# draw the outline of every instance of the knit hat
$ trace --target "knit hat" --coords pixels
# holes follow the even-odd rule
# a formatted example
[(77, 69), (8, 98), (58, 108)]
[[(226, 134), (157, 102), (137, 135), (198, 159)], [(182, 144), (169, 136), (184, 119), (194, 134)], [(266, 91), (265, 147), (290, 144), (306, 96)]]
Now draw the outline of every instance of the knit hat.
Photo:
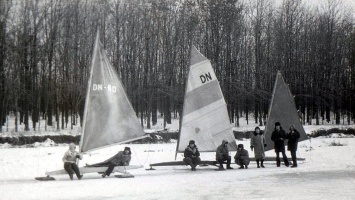
[(125, 146), (124, 151), (126, 150), (130, 151), (130, 147), (126, 147)]
[(244, 148), (243, 144), (238, 144), (238, 148)]
[(195, 141), (194, 140), (190, 140), (189, 142), (189, 146), (191, 144), (195, 144)]
[(276, 126), (281, 126), (280, 122), (276, 122), (275, 125)]

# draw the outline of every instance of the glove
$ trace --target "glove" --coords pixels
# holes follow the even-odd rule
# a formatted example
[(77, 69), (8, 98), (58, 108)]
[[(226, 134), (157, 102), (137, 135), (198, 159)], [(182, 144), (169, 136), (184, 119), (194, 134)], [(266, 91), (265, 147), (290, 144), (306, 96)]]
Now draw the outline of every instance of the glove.
[(254, 147), (254, 146), (250, 146), (251, 150), (252, 152)]
[(268, 144), (264, 144), (264, 147), (268, 146), (266, 145)]

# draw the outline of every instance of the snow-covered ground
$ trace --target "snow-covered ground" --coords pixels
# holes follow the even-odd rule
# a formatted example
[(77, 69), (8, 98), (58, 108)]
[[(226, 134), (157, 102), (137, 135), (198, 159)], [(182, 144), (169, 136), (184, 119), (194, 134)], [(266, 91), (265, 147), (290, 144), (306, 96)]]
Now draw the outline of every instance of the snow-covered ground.
[[(127, 179), (121, 179), (111, 176), (103, 179), (98, 173), (86, 174), (82, 180), (75, 179), (71, 181), (67, 175), (55, 176), (56, 180), (44, 182), (36, 181), (35, 177), (44, 176), (46, 171), (63, 169), (62, 156), (68, 148), (68, 144), (56, 144), (49, 140), (29, 146), (13, 146), (9, 144), (0, 144), (0, 200), (39, 199), (171, 199), (191, 199), (211, 200), (218, 199), (355, 199), (355, 137), (338, 134), (334, 134), (327, 137), (317, 137), (299, 143), (298, 157), (305, 158), (305, 162), (300, 160), (298, 168), (288, 168), (284, 166), (277, 168), (275, 162), (269, 162), (265, 164), (266, 168), (256, 168), (256, 164), (252, 161), (248, 170), (241, 170), (233, 163), (234, 170), (215, 171), (213, 166), (198, 167), (196, 171), (191, 171), (188, 166), (177, 166), (155, 167), (156, 170), (149, 170), (149, 164), (162, 162), (173, 161), (175, 157), (176, 142), (156, 144), (139, 144), (119, 145), (93, 152), (91, 155), (85, 155), (79, 166), (90, 164), (105, 160), (124, 148), (124, 146), (130, 146), (132, 150), (132, 165), (141, 165), (142, 168), (129, 171), (136, 177)], [(63, 134), (70, 134), (75, 135), (81, 132), (77, 127), (73, 130), (26, 132), (14, 133), (9, 125), (9, 131), (0, 134), (0, 136)], [(311, 134), (314, 130), (336, 128), (343, 129), (354, 128), (353, 123), (351, 126), (327, 124), (320, 126), (304, 126), (307, 134)], [(234, 127), (234, 130), (243, 131), (252, 131), (256, 125), (252, 123), (247, 124), (241, 119), (241, 127)], [(254, 156), (249, 147), (249, 139), (237, 140), (237, 144), (243, 143), (252, 158)], [(215, 160), (215, 153), (201, 153), (202, 160)], [(175, 121), (167, 127), (169, 131), (176, 131), (179, 123)], [(149, 131), (163, 130), (162, 123), (159, 123)], [(270, 157), (275, 156), (273, 151), (269, 151), (265, 154)], [(182, 160), (182, 154), (177, 154), (177, 160)], [(233, 157), (235, 152), (230, 152)]]
[[(154, 144), (141, 144), (119, 145), (98, 151), (91, 155), (85, 155), (80, 165), (90, 164), (108, 158), (126, 146), (130, 146), (133, 152), (131, 165), (142, 165), (142, 168), (129, 171), (136, 177), (127, 179), (122, 179), (111, 176), (103, 179), (98, 173), (86, 174), (82, 180), (70, 180), (68, 176), (55, 176), (56, 181), (38, 182), (33, 177), (44, 176), (45, 171), (57, 170), (63, 167), (61, 160), (62, 156), (67, 149), (69, 145), (61, 145), (51, 146), (49, 141), (39, 144), (33, 148), (14, 148), (2, 146), (0, 150), (0, 193), (1, 199), (11, 199), (15, 200), (24, 199), (134, 199), (264, 199), (355, 199), (355, 137), (343, 138), (336, 135), (330, 137), (319, 137), (299, 143), (298, 156), (307, 160), (299, 162), (299, 168), (276, 167), (275, 162), (267, 162), (264, 168), (256, 168), (255, 162), (251, 162), (249, 169), (239, 170), (233, 163), (234, 170), (214, 171), (215, 167), (210, 166), (197, 168), (197, 171), (192, 171), (186, 166), (162, 167), (155, 167), (156, 170), (147, 171), (150, 163), (164, 162), (174, 160), (176, 143)], [(202, 153), (202, 159), (214, 160), (214, 153)], [(236, 141), (244, 144), (252, 157), (253, 155), (249, 148), (249, 140)], [(269, 151), (266, 156), (274, 156), (273, 151)], [(182, 155), (178, 153), (177, 160), (182, 160)], [(345, 146), (335, 146), (331, 143), (337, 144)], [(233, 157), (235, 152), (231, 152)]]

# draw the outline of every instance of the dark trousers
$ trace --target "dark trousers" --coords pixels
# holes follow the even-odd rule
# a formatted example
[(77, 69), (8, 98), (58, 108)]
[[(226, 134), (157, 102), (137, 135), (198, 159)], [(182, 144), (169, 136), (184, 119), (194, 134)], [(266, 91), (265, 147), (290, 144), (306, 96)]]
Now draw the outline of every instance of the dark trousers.
[(226, 161), (227, 161), (227, 167), (229, 167), (231, 162), (231, 156), (228, 156), (224, 155), (222, 159), (218, 159), (218, 164), (219, 162), (220, 166), (223, 166), (223, 162)]
[(297, 166), (297, 162), (296, 151), (290, 151), (293, 163), (293, 166)]
[(185, 157), (187, 158), (184, 158), (184, 162), (192, 167), (192, 168), (197, 166), (198, 164), (201, 160), (199, 157), (193, 158), (189, 157)]
[(72, 179), (72, 175), (75, 173), (78, 178), (80, 177), (80, 172), (78, 167), (76, 163), (65, 162), (64, 164), (64, 168)]
[(242, 165), (248, 166), (249, 164), (249, 160), (243, 159), (236, 159), (235, 162), (236, 160), (236, 164), (242, 167), (244, 166)]
[(283, 159), (285, 166), (287, 166), (288, 168), (289, 164), (288, 159), (286, 155), (285, 151), (277, 151), (276, 153), (276, 157), (277, 165), (279, 168), (281, 161), (280, 162), (280, 157), (279, 153), (281, 152), (283, 157)]
[(122, 162), (118, 165), (110, 163), (109, 167), (108, 168), (105, 173), (107, 176), (111, 176), (110, 175), (115, 167), (118, 166), (124, 166), (124, 163)]

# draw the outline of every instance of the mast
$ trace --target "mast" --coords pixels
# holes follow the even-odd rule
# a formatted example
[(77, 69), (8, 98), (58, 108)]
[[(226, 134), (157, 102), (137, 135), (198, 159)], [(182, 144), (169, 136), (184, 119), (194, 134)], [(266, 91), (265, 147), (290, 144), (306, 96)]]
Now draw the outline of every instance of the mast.
[(79, 153), (83, 152), (81, 150), (81, 149), (85, 132), (86, 122), (87, 113), (88, 109), (89, 98), (91, 89), (93, 72), (94, 64), (93, 65), (95, 58), (96, 60), (96, 54), (95, 52), (98, 46), (99, 40), (99, 28), (97, 31), (94, 47), (92, 59), (91, 64), (90, 75), (87, 87), (87, 91), (86, 94), (84, 111), (83, 126), (81, 134), (81, 136), (79, 144)]
[(193, 45), (191, 41), (190, 48), (190, 57), (188, 67), (189, 65), (189, 72), (187, 73), (187, 77), (185, 83), (185, 87), (183, 103), (183, 107), (180, 118), (179, 129), (179, 135), (176, 148), (175, 156), (175, 160), (176, 160), (179, 146), (181, 133), (181, 129), (183, 120), (185, 104), (184, 103), (187, 89), (189, 73), (190, 73), (191, 59), (191, 57), (192, 49)]

